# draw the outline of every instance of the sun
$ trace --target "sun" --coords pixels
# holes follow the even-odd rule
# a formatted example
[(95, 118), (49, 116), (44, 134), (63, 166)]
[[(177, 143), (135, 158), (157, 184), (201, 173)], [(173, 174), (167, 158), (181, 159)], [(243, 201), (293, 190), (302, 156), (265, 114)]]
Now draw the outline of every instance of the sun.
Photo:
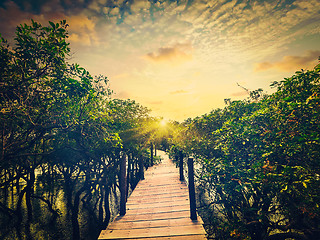
[(160, 126), (164, 127), (165, 125), (166, 127), (167, 121), (164, 119), (162, 119), (160, 122)]

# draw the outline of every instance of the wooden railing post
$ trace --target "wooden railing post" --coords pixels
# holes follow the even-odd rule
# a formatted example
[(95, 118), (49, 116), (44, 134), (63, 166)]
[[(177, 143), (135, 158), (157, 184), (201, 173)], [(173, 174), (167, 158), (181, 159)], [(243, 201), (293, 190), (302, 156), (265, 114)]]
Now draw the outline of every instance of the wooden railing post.
[(188, 158), (188, 174), (189, 190), (190, 208), (190, 216), (191, 220), (197, 220), (196, 207), (195, 189), (194, 180), (194, 173), (193, 158)]
[(150, 165), (153, 166), (154, 165), (153, 158), (153, 143), (151, 143), (150, 149), (151, 153), (150, 158)]
[(144, 180), (145, 179), (144, 176), (144, 165), (142, 156), (140, 156), (139, 159), (139, 168), (140, 180)]
[(124, 216), (126, 213), (126, 189), (127, 185), (126, 182), (127, 181), (126, 176), (126, 156), (124, 153), (120, 160), (120, 177), (119, 181), (120, 187), (120, 216)]
[(126, 178), (126, 202), (129, 194), (130, 181), (132, 182), (133, 178), (132, 180), (133, 173), (132, 175), (132, 156), (131, 153), (127, 154), (127, 166), (126, 173), (127, 171)]
[(180, 181), (184, 181), (184, 177), (183, 166), (183, 155), (181, 151), (179, 151), (179, 156), (178, 154), (179, 162), (179, 169), (180, 177)]

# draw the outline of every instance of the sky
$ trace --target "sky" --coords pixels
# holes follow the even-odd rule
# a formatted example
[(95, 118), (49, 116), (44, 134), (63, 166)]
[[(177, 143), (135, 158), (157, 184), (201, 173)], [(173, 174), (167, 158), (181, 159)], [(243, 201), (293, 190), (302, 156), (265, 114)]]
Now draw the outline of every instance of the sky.
[(191, 0), (35, 0), (0, 0), (0, 33), (7, 39), (13, 39), (16, 26), (22, 23), (28, 23), (33, 19), (45, 25), (50, 21), (57, 22), (66, 18), (69, 28), (69, 40), (71, 51), (69, 62), (76, 62), (94, 75), (104, 74), (110, 81), (110, 86), (114, 93), (114, 98), (133, 99), (152, 110), (151, 114), (173, 120), (181, 121), (208, 113), (214, 109), (224, 107), (224, 99), (229, 98), (234, 100), (247, 98), (248, 94), (244, 89), (255, 90), (261, 87), (267, 93), (271, 93), (275, 90), (270, 88), (271, 83), (291, 76), (300, 69), (311, 69), (319, 62), (320, 50), (320, 0)]

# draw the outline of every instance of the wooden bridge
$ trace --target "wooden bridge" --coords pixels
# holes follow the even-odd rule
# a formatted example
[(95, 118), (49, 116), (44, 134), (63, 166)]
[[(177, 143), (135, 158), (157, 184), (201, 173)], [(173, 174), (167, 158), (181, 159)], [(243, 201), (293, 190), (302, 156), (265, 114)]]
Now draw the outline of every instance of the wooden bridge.
[(201, 219), (198, 215), (197, 220), (192, 221), (190, 218), (190, 208), (188, 188), (185, 183), (179, 180), (178, 170), (169, 158), (165, 154), (161, 163), (150, 168), (146, 171), (144, 180), (140, 181), (128, 200), (127, 203), (126, 215), (117, 217), (112, 223), (110, 223), (107, 229), (102, 231), (99, 237), (100, 240), (113, 239), (143, 239), (162, 240), (166, 239), (181, 240), (198, 240), (206, 239)]

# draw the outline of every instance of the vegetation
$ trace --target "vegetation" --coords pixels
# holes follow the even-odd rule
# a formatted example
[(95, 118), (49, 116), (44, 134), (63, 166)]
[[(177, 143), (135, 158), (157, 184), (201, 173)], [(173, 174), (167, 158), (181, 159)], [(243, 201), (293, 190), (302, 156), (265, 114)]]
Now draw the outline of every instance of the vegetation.
[(320, 235), (320, 143), (320, 63), (311, 71), (299, 71), (294, 76), (272, 84), (276, 89), (276, 93), (266, 96), (261, 89), (250, 92), (250, 97), (242, 101), (236, 101), (226, 100), (227, 106), (223, 109), (218, 109), (200, 117), (186, 120), (183, 124), (185, 128), (179, 136), (172, 140), (172, 154), (176, 154), (182, 150), (185, 155), (195, 157), (199, 165), (198, 173), (199, 197), (202, 207), (210, 208), (211, 218), (211, 224), (207, 228), (216, 239), (239, 239), (266, 240), (289, 239), (318, 239)]
[[(24, 24), (17, 27), (14, 47), (10, 45), (1, 37), (0, 60), (0, 129), (1, 133), (0, 188), (0, 239), (7, 239), (96, 239), (100, 231), (106, 227), (114, 213), (112, 209), (117, 207), (119, 163), (121, 155), (126, 154), (129, 160), (128, 176), (131, 189), (135, 187), (140, 177), (139, 172), (150, 154), (149, 147), (154, 129), (151, 123), (159, 121), (149, 117), (148, 110), (131, 100), (112, 99), (107, 77), (101, 76), (92, 77), (87, 71), (76, 64), (69, 64), (66, 60), (70, 53), (66, 20), (56, 23), (49, 22), (49, 26), (43, 26), (33, 20), (31, 25)], [(148, 126), (139, 134), (144, 125)]]
[(153, 156), (154, 144), (157, 148), (170, 149), (172, 155), (195, 156), (200, 209), (211, 213), (204, 216), (208, 233), (216, 239), (248, 239), (252, 240), (305, 239), (316, 240), (320, 235), (320, 140), (320, 63), (313, 70), (296, 72), (294, 76), (272, 84), (276, 89), (275, 93), (266, 96), (261, 89), (249, 92), (250, 98), (240, 101), (226, 100), (227, 107), (181, 123), (173, 122), (161, 127), (160, 120), (149, 116), (149, 110), (132, 100), (113, 99), (107, 78), (103, 76), (92, 76), (77, 64), (69, 64), (66, 60), (70, 53), (66, 21), (55, 23), (50, 22), (48, 27), (32, 21), (31, 25), (24, 24), (17, 27), (15, 45), (10, 47), (4, 39), (0, 40), (0, 184), (0, 239), (95, 239), (117, 212), (119, 189), (119, 171), (120, 157), (128, 155), (128, 190), (134, 188), (142, 176), (141, 171), (160, 159)]

